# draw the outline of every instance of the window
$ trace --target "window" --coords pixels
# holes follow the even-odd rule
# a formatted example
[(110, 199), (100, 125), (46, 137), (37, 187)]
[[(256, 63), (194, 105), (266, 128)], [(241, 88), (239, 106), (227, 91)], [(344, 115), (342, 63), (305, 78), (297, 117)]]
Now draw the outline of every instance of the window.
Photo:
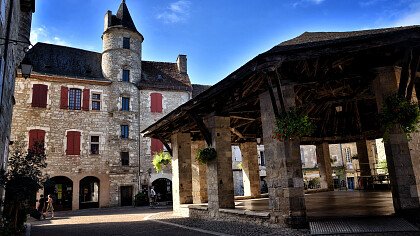
[(47, 99), (48, 87), (47, 85), (39, 84), (34, 84), (33, 86), (32, 103), (32, 107), (37, 107), (46, 108), (47, 104)]
[(121, 125), (121, 138), (124, 139), (128, 139), (129, 137), (129, 126), (127, 125)]
[(351, 163), (351, 151), (350, 147), (346, 147), (348, 148), (345, 148), (345, 154), (347, 162), (347, 163)]
[(33, 150), (39, 145), (40, 145), (44, 146), (45, 136), (45, 131), (43, 130), (38, 129), (34, 129), (29, 131), (29, 144), (28, 146), (29, 150)]
[(91, 136), (91, 142), (90, 146), (91, 154), (95, 155), (99, 154), (99, 136)]
[(93, 93), (92, 96), (92, 110), (100, 110), (101, 108), (101, 94)]
[(68, 108), (71, 110), (80, 110), (81, 108), (81, 99), (82, 91), (79, 89), (71, 88), (69, 91), (69, 103)]
[(130, 38), (124, 37), (123, 38), (123, 48), (126, 49), (130, 49)]
[(130, 82), (130, 70), (123, 70), (122, 81), (125, 82)]
[(265, 166), (265, 160), (264, 151), (260, 151), (260, 162), (261, 166)]
[(68, 131), (67, 134), (67, 146), (66, 155), (80, 155), (80, 140), (81, 136), (80, 132), (76, 131)]
[(151, 155), (155, 155), (154, 154), (163, 150), (163, 144), (160, 140), (152, 138), (151, 141)]
[(121, 152), (121, 162), (122, 166), (128, 166), (129, 164), (129, 152)]
[(124, 111), (129, 111), (130, 109), (130, 98), (128, 97), (122, 97), (122, 105), (121, 110)]
[(158, 93), (151, 93), (151, 112), (155, 112), (160, 113), (162, 112), (162, 94)]

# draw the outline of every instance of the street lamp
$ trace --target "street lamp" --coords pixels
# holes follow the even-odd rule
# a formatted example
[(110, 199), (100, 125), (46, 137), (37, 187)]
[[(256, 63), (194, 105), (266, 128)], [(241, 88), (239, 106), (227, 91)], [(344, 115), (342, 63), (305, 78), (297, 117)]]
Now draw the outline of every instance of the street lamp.
[(33, 66), (32, 65), (27, 58), (24, 58), (20, 65), (21, 72), (22, 76), (26, 79), (30, 77), (32, 70)]

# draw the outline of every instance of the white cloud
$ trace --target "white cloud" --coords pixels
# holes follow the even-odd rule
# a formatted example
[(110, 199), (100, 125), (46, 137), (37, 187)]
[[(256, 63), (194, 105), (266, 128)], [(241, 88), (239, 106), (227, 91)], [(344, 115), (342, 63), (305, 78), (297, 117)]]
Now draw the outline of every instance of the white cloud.
[(191, 2), (186, 0), (180, 0), (170, 4), (163, 12), (157, 15), (157, 19), (161, 20), (165, 23), (176, 23), (180, 22), (185, 21), (189, 14), (189, 13)]
[(420, 6), (419, 6), (414, 9), (413, 9), (409, 12), (400, 18), (396, 20), (393, 24), (393, 26), (403, 26), (416, 25), (420, 25)]
[(34, 28), (31, 29), (30, 40), (33, 45), (34, 45), (38, 42), (41, 42), (53, 44), (66, 46), (70, 46), (70, 44), (58, 36), (56, 35), (52, 35), (45, 26), (42, 26)]
[(293, 7), (297, 7), (299, 6), (311, 4), (311, 5), (313, 4), (317, 5), (321, 4), (326, 0), (298, 0), (293, 3), (292, 4)]

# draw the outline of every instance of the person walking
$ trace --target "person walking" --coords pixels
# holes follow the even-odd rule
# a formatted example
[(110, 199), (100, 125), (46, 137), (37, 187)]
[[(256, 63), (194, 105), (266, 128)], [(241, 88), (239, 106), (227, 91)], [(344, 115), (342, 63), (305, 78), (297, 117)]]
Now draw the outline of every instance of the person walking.
[(53, 204), (53, 200), (50, 194), (49, 193), (47, 201), (47, 205), (45, 215), (44, 217), (46, 217), (49, 211), (50, 213), (51, 211), (51, 219), (54, 218), (54, 211)]
[(45, 219), (45, 199), (43, 193), (42, 195), (41, 193), (40, 198), (38, 201), (38, 205), (37, 210), (41, 215), (40, 220), (41, 218)]
[(156, 193), (154, 189), (154, 186), (151, 187), (150, 196), (150, 207), (154, 207), (156, 203)]

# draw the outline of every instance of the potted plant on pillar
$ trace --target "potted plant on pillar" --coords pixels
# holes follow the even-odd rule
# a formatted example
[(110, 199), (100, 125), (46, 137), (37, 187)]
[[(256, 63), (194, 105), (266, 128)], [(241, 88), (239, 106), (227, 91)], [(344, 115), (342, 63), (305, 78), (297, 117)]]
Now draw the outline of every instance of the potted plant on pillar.
[(157, 172), (161, 172), (163, 167), (164, 167), (170, 164), (171, 162), (171, 157), (169, 154), (169, 153), (162, 151), (158, 152), (157, 151), (154, 155), (152, 163), (156, 171)]
[(419, 106), (417, 103), (410, 101), (403, 97), (394, 94), (387, 97), (384, 102), (381, 113), (379, 114), (379, 118), (383, 128), (384, 128), (384, 140), (388, 140), (391, 130), (396, 124), (400, 126), (402, 130), (406, 135), (408, 139), (412, 139), (411, 138), (410, 134), (417, 131), (419, 127), (420, 117), (420, 113)]
[(273, 138), (278, 140), (282, 142), (287, 140), (293, 138), (311, 135), (315, 131), (315, 127), (306, 114), (304, 114), (296, 108), (293, 108), (288, 111), (281, 114), (277, 117), (274, 131), (273, 132)]
[(211, 147), (205, 147), (207, 148), (199, 149), (196, 156), (196, 160), (200, 163), (205, 164), (212, 160), (216, 159), (217, 155), (217, 153), (215, 149)]

